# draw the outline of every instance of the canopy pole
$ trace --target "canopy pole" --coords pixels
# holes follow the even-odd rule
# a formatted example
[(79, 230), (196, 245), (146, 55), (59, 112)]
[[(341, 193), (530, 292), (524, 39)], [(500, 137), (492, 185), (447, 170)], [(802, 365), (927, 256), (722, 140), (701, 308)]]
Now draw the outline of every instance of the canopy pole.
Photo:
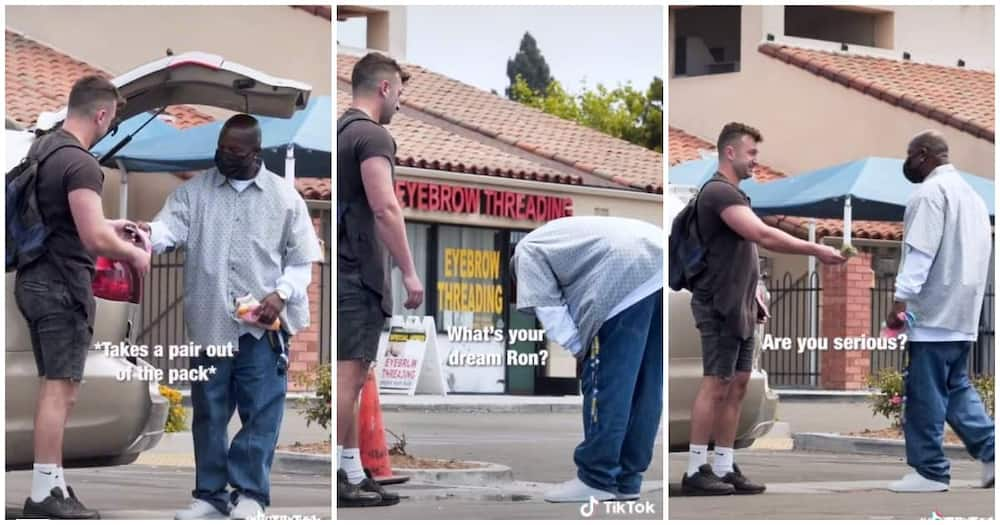
[(286, 147), (285, 170), (285, 177), (286, 181), (294, 190), (295, 184), (295, 162), (294, 147), (291, 143)]
[(845, 245), (851, 245), (852, 239), (852, 198), (849, 194), (845, 199), (844, 214), (844, 241)]
[(121, 159), (116, 159), (116, 163), (120, 172), (119, 206), (119, 218), (123, 219), (127, 219), (128, 203), (128, 172), (125, 165)]
[[(811, 255), (808, 258), (807, 285), (810, 291), (809, 298), (810, 337), (814, 338), (818, 337), (817, 328), (817, 292), (818, 278), (816, 275), (816, 257)], [(816, 375), (817, 369), (816, 352), (810, 352), (810, 382), (814, 387), (816, 383)], [(816, 243), (816, 218), (810, 218), (808, 233), (810, 243)]]

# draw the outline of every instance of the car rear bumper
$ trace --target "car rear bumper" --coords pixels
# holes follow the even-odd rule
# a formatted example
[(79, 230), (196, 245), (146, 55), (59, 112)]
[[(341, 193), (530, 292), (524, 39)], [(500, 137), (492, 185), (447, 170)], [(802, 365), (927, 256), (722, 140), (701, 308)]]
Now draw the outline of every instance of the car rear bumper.
[[(700, 371), (700, 360), (695, 364), (693, 360), (684, 360), (678, 359), (671, 363), (670, 389), (671, 397), (669, 412), (669, 426), (668, 430), (669, 450), (673, 452), (688, 450), (691, 426), (691, 404), (703, 377), (694, 371)], [(769, 387), (767, 373), (762, 370), (754, 370), (751, 376), (742, 408), (735, 443), (735, 448), (745, 448), (770, 431), (776, 421), (777, 408), (779, 399), (777, 393)], [(687, 398), (681, 398), (680, 392), (691, 393)], [(679, 403), (679, 399), (684, 399), (683, 404)]]
[(759, 399), (760, 401), (756, 416), (746, 429), (741, 425), (742, 432), (736, 438), (736, 448), (745, 448), (750, 446), (754, 441), (770, 432), (776, 421), (776, 415), (779, 398), (777, 393), (769, 387), (766, 371), (760, 370), (753, 372), (746, 399)]
[[(169, 401), (159, 393), (159, 383), (149, 381), (150, 410), (146, 422), (140, 433), (125, 451), (124, 455), (138, 454), (153, 448), (159, 443), (163, 436), (166, 422), (169, 414)], [(136, 366), (154, 368), (150, 364), (138, 358)]]
[[(156, 446), (162, 437), (169, 410), (169, 401), (159, 393), (159, 385), (154, 381), (116, 379), (130, 370), (134, 375), (138, 368), (152, 367), (147, 363), (137, 359), (135, 365), (121, 358), (109, 357), (102, 352), (92, 351), (88, 357), (79, 396), (65, 431), (63, 456), (64, 464), (68, 468), (123, 465), (134, 462), (140, 453)], [(31, 352), (6, 352), (6, 378), (7, 382), (5, 444), (7, 470), (31, 469), (33, 461), (33, 426), (35, 402), (39, 383)]]

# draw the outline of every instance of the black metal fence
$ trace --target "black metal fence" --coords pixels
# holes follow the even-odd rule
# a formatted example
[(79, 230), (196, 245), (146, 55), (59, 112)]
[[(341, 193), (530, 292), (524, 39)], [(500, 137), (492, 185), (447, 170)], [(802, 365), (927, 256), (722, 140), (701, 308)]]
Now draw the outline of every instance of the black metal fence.
[[(877, 277), (871, 290), (871, 310), (870, 335), (876, 337), (880, 335), (881, 327), (894, 303), (894, 289), (895, 276)], [(875, 350), (871, 352), (870, 370), (873, 374), (885, 368), (901, 370), (906, 366), (906, 352), (904, 347), (896, 350)]]
[(820, 352), (816, 349), (799, 351), (799, 338), (806, 338), (819, 333), (819, 322), (820, 318), (819, 301), (822, 290), (817, 273), (802, 276), (797, 279), (787, 272), (782, 278), (768, 281), (766, 285), (770, 293), (770, 319), (765, 326), (764, 333), (775, 339), (790, 338), (793, 347), (789, 350), (772, 349), (761, 351), (761, 366), (767, 373), (771, 385), (782, 387), (813, 387), (818, 384), (820, 375)]
[[(969, 371), (971, 375), (995, 375), (994, 359), (995, 351), (994, 285), (991, 281), (986, 288), (980, 319), (978, 337), (969, 356)], [(875, 286), (871, 287), (872, 334), (878, 334), (885, 319), (893, 305), (895, 276), (876, 279)], [(873, 373), (885, 368), (901, 370), (906, 366), (906, 350), (877, 350), (872, 352), (871, 369)]]
[[(184, 321), (183, 306), (184, 289), (183, 270), (185, 256), (182, 250), (152, 257), (151, 269), (144, 278), (143, 295), (140, 307), (141, 323), (135, 340), (137, 345), (147, 345), (150, 350), (148, 362), (165, 373), (163, 383), (174, 388), (188, 388), (189, 382), (168, 382), (170, 369), (190, 369), (190, 357), (169, 359), (169, 351), (170, 345), (184, 345), (190, 342)], [(158, 357), (152, 353), (157, 345), (163, 345), (164, 356)]]

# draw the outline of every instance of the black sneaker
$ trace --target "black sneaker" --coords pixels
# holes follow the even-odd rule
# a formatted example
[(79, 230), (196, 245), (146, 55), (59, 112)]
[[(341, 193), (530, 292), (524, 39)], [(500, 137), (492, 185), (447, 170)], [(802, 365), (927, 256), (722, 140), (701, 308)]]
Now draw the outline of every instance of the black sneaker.
[(765, 485), (753, 482), (744, 477), (738, 466), (734, 464), (733, 467), (734, 471), (726, 474), (721, 481), (731, 484), (735, 489), (735, 494), (742, 495), (762, 494), (766, 489)]
[(351, 484), (348, 480), (346, 473), (343, 469), (338, 469), (337, 474), (337, 508), (385, 506), (386, 504), (378, 493), (363, 491), (360, 485), (356, 484)]
[(715, 475), (710, 465), (705, 464), (700, 467), (698, 472), (690, 477), (686, 472), (683, 476), (681, 486), (683, 495), (688, 496), (711, 496), (730, 495), (735, 493), (735, 488), (730, 484), (721, 479)]
[(69, 494), (69, 498), (81, 512), (92, 512), (94, 517), (91, 519), (100, 519), (99, 512), (87, 509), (77, 497), (74, 490), (71, 486), (67, 485), (67, 490)]
[(64, 497), (61, 487), (54, 487), (48, 496), (41, 502), (36, 502), (29, 497), (25, 502), (22, 513), (22, 518), (35, 519), (99, 519), (99, 514), (95, 511), (86, 509), (77, 499)]
[(359, 485), (360, 490), (364, 492), (378, 494), (383, 502), (383, 505), (388, 506), (398, 504), (400, 500), (400, 498), (398, 494), (386, 491), (383, 487), (370, 477), (366, 477)]

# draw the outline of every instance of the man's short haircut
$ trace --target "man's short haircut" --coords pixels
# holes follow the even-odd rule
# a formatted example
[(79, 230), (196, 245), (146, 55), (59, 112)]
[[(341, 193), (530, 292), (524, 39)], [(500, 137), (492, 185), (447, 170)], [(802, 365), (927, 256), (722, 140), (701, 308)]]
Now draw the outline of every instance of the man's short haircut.
[(719, 136), (717, 144), (717, 151), (721, 156), (725, 147), (736, 141), (741, 140), (743, 136), (749, 136), (757, 142), (764, 142), (761, 133), (755, 128), (745, 124), (736, 122), (730, 122), (724, 126)]
[(220, 133), (220, 139), (230, 130), (245, 130), (254, 132), (257, 146), (259, 147), (262, 141), (262, 134), (258, 120), (254, 117), (248, 114), (236, 114), (228, 119), (224, 124)]
[(95, 75), (90, 75), (78, 79), (71, 88), (68, 104), (67, 113), (78, 116), (92, 116), (101, 108), (112, 106), (121, 106), (126, 102), (117, 89), (108, 79)]
[(922, 148), (927, 150), (929, 154), (936, 156), (948, 153), (948, 146), (943, 134), (935, 130), (926, 130), (917, 134), (911, 141), (911, 145), (917, 148)]
[(393, 58), (372, 51), (366, 55), (355, 64), (352, 73), (352, 93), (355, 95), (371, 93), (377, 88), (381, 80), (387, 80), (398, 73), (403, 83), (407, 82), (410, 77)]

